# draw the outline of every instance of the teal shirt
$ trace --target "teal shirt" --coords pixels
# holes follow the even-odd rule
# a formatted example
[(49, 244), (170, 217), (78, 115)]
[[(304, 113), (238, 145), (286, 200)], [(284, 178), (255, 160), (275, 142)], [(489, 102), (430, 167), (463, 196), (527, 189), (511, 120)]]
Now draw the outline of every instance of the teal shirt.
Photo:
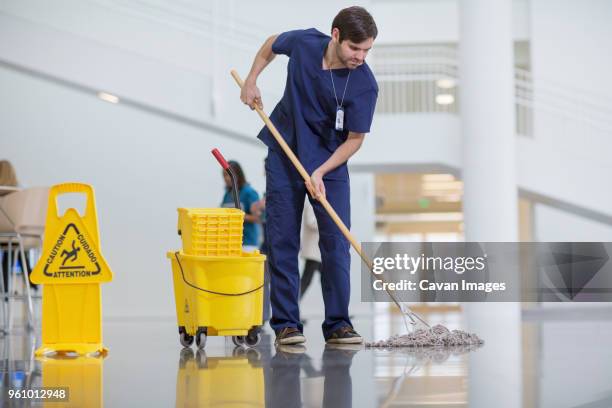
[[(245, 184), (239, 192), (239, 198), (242, 210), (247, 214), (251, 214), (251, 205), (259, 200), (259, 195), (249, 184)], [(243, 225), (243, 245), (254, 246), (258, 246), (258, 225), (255, 223), (245, 221)], [(231, 189), (225, 192), (221, 206), (234, 208), (235, 206), (232, 192)]]

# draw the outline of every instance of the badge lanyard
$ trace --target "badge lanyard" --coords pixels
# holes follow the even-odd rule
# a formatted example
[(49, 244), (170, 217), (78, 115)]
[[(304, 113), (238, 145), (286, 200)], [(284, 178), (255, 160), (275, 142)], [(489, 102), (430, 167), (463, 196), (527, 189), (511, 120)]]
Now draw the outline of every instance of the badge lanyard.
[(336, 113), (335, 126), (335, 130), (339, 131), (343, 131), (344, 115), (344, 111), (343, 104), (345, 95), (350, 77), (350, 71), (349, 71), (347, 79), (344, 90), (342, 95), (342, 99), (339, 104), (333, 79), (332, 69), (329, 70), (333, 89), (334, 95), (336, 102), (337, 108)]

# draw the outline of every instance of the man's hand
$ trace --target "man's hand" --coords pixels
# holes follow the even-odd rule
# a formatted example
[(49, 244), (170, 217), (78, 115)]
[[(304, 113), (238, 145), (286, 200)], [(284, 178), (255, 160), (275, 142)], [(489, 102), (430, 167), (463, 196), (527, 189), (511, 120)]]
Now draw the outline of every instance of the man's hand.
[(256, 81), (259, 75), (263, 70), (275, 57), (275, 55), (272, 50), (272, 46), (278, 36), (279, 35), (273, 35), (268, 38), (261, 47), (254, 59), (251, 69), (244, 82), (241, 92), (240, 98), (242, 102), (254, 110), (256, 106), (263, 110), (263, 105), (260, 91), (256, 85)]
[(326, 194), (325, 190), (325, 186), (322, 178), (323, 174), (321, 170), (317, 168), (312, 174), (310, 180), (306, 183), (306, 187), (312, 197), (318, 200), (321, 198), (325, 198)]
[(263, 109), (263, 105), (260, 91), (256, 85), (255, 81), (250, 79), (248, 76), (242, 87), (241, 92), (240, 98), (243, 103), (247, 105), (253, 110), (255, 109), (255, 106), (257, 106), (261, 109)]

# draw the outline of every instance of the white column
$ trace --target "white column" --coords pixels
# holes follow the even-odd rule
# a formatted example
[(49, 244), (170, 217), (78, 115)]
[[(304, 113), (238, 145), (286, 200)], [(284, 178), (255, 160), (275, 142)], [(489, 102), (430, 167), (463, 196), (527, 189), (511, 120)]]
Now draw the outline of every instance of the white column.
[[(518, 237), (518, 212), (515, 159), (514, 82), (513, 65), (512, 0), (461, 0), (460, 7), (460, 86), (463, 147), (464, 223), (466, 241), (516, 241)], [(485, 340), (485, 347), (469, 355), (468, 405), (476, 407), (494, 406), (508, 408), (519, 408), (522, 404), (521, 324), (520, 303), (465, 303), (464, 307), (467, 329), (478, 334)]]
[(515, 158), (514, 86), (512, 28), (512, 0), (462, 0), (460, 10), (460, 86), (463, 147), (464, 215), (466, 241), (515, 241), (518, 237), (518, 218)]

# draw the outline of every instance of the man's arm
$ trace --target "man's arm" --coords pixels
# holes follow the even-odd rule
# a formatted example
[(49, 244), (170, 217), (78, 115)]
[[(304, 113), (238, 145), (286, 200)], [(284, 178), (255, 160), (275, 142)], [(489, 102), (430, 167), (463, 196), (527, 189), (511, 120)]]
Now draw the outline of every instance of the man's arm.
[(347, 139), (344, 143), (340, 145), (327, 161), (326, 161), (312, 173), (310, 183), (306, 183), (307, 188), (311, 194), (317, 199), (321, 196), (325, 197), (325, 187), (322, 179), (324, 175), (344, 163), (359, 150), (365, 137), (365, 133), (361, 133), (349, 132)]
[(256, 104), (260, 109), (263, 109), (263, 105), (260, 92), (256, 85), (256, 81), (259, 75), (272, 60), (274, 59), (275, 55), (272, 50), (272, 45), (278, 36), (279, 35), (273, 35), (266, 40), (256, 55), (249, 73), (244, 82), (244, 86), (242, 87), (240, 99), (245, 104), (254, 109)]

